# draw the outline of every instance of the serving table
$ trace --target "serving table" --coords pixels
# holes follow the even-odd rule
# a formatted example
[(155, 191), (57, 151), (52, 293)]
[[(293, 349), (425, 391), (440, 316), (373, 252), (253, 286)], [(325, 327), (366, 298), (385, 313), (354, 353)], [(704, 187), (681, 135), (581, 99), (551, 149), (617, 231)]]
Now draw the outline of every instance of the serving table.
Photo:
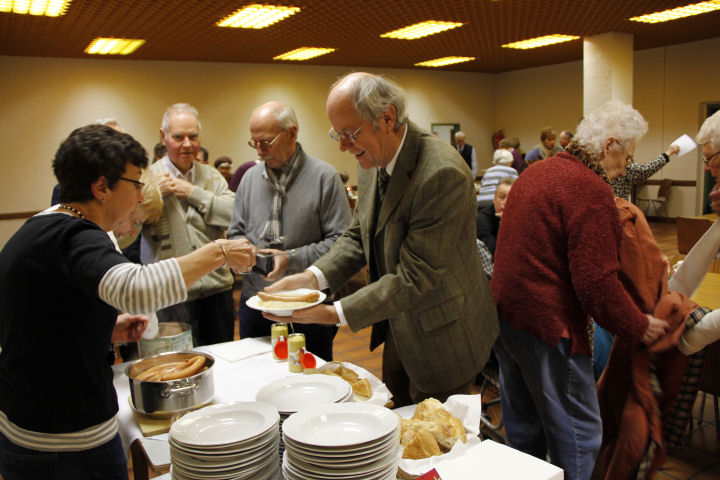
[(705, 275), (697, 290), (691, 299), (700, 305), (714, 310), (720, 308), (720, 273), (707, 272)]
[[(300, 374), (289, 372), (287, 362), (273, 359), (270, 341), (268, 337), (260, 339), (248, 339), (200, 347), (194, 350), (208, 353), (215, 358), (213, 372), (215, 388), (214, 403), (228, 403), (238, 401), (254, 401), (257, 393), (263, 386), (277, 379)], [(453, 472), (468, 471), (467, 468), (477, 468), (481, 471), (502, 472), (504, 478), (522, 478), (532, 480), (553, 480), (562, 478), (562, 470), (550, 464), (500, 444), (487, 440), (467, 450), (467, 454), (446, 465), (438, 467), (443, 479), (468, 478), (453, 476)], [(144, 437), (129, 401), (130, 391), (128, 379), (124, 372), (129, 363), (113, 365), (115, 387), (118, 395), (120, 432), (124, 447), (130, 450), (133, 462), (133, 475), (136, 480), (147, 480), (149, 467), (160, 474), (169, 468), (169, 446), (166, 433), (148, 437)], [(317, 357), (318, 368), (327, 363)], [(169, 475), (160, 477), (170, 479)]]

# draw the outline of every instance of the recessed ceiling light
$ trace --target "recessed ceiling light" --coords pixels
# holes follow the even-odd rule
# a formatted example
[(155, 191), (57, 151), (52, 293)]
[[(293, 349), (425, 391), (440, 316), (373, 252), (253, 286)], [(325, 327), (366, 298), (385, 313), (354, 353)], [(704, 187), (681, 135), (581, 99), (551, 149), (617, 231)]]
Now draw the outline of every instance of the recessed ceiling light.
[(252, 4), (240, 9), (216, 23), (220, 27), (243, 28), (258, 29), (265, 28), (286, 18), (300, 11), (299, 7), (293, 7), (269, 5)]
[(471, 61), (475, 60), (475, 57), (448, 56), (449, 57), (444, 57), (426, 61), (413, 64), (416, 66), (431, 67), (440, 67), (460, 63)]
[(663, 11), (630, 18), (629, 20), (638, 22), (649, 23), (658, 23), (701, 14), (720, 9), (720, 0), (712, 0), (679, 7)]
[(0, 0), (0, 12), (10, 12), (19, 14), (42, 15), (56, 17), (64, 14), (71, 0)]
[(85, 53), (92, 54), (113, 54), (126, 55), (132, 53), (145, 43), (145, 40), (139, 39), (102, 38), (97, 38), (85, 49)]
[(431, 35), (462, 26), (464, 24), (460, 22), (451, 22), (431, 20), (415, 24), (379, 35), (383, 38), (410, 39), (416, 39)]
[(302, 47), (273, 57), (274, 60), (285, 60), (302, 61), (330, 53), (337, 49), (331, 48), (307, 47)]
[(578, 36), (555, 34), (539, 37), (520, 41), (506, 44), (501, 46), (505, 48), (522, 49), (531, 49), (578, 39), (581, 38)]

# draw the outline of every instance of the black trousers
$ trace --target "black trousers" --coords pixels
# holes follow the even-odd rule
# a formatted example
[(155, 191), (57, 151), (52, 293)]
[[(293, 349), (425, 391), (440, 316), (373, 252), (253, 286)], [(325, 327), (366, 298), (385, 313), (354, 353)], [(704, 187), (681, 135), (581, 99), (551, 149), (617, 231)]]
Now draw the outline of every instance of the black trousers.
[(232, 290), (179, 304), (157, 311), (158, 322), (184, 322), (191, 325), (194, 346), (199, 346), (231, 341), (234, 339), (234, 320), (235, 316)]
[[(332, 361), (333, 357), (333, 341), (338, 328), (335, 326), (312, 324), (303, 324), (293, 323), (294, 333), (305, 333), (307, 350), (327, 361)], [(241, 338), (245, 338), (270, 336), (272, 321), (265, 319), (260, 311), (252, 309), (246, 305), (246, 299), (243, 295), (240, 300), (239, 309), (239, 329)]]

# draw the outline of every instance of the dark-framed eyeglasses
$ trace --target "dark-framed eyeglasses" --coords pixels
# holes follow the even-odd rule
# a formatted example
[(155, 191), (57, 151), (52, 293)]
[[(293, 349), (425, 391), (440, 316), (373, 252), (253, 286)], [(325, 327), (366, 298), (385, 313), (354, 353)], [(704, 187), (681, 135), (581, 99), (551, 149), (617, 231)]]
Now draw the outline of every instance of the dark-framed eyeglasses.
[(256, 140), (251, 138), (248, 142), (248, 144), (251, 148), (256, 149), (260, 148), (261, 150), (265, 150), (270, 148), (276, 141), (283, 132), (281, 132), (271, 140), (264, 140), (266, 139)]
[(142, 189), (145, 185), (143, 182), (124, 177), (122, 177), (122, 176), (117, 179), (122, 180), (134, 184), (137, 190), (142, 190)]
[(703, 162), (705, 166), (709, 166), (712, 161), (712, 159), (720, 154), (720, 151), (706, 157), (703, 157)]
[(347, 142), (355, 143), (357, 140), (357, 136), (363, 127), (362, 124), (359, 128), (352, 133), (339, 133), (334, 130), (334, 128), (331, 128), (328, 133), (331, 139), (337, 142), (344, 140)]

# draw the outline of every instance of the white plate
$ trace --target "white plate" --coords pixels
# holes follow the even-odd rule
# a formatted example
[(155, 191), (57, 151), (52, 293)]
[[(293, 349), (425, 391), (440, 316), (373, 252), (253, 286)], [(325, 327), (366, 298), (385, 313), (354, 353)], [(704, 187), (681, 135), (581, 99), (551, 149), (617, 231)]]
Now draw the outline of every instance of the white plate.
[(213, 405), (187, 414), (172, 425), (169, 434), (170, 438), (182, 444), (206, 446), (213, 445), (224, 445), (239, 442), (260, 436), (279, 423), (279, 414), (275, 408), (262, 402), (238, 402), (227, 405)]
[(303, 288), (299, 289), (279, 292), (275, 293), (282, 293), (305, 294), (316, 292), (319, 293), (319, 299), (315, 302), (309, 303), (301, 308), (270, 309), (267, 309), (260, 306), (261, 299), (256, 295), (247, 300), (246, 305), (251, 308), (278, 316), (291, 316), (293, 311), (312, 307), (321, 303), (325, 300), (326, 296), (323, 292), (315, 290)]
[(309, 375), (307, 376), (290, 376), (273, 381), (261, 388), (256, 395), (256, 400), (267, 403), (275, 407), (282, 414), (293, 413), (305, 408), (323, 404), (341, 402), (352, 393), (351, 385), (341, 378), (325, 375)]
[(292, 415), (283, 423), (283, 433), (290, 439), (304, 444), (323, 447), (332, 447), (356, 445), (380, 439), (399, 428), (399, 417), (387, 408), (369, 404), (351, 403), (336, 403), (303, 409)]

